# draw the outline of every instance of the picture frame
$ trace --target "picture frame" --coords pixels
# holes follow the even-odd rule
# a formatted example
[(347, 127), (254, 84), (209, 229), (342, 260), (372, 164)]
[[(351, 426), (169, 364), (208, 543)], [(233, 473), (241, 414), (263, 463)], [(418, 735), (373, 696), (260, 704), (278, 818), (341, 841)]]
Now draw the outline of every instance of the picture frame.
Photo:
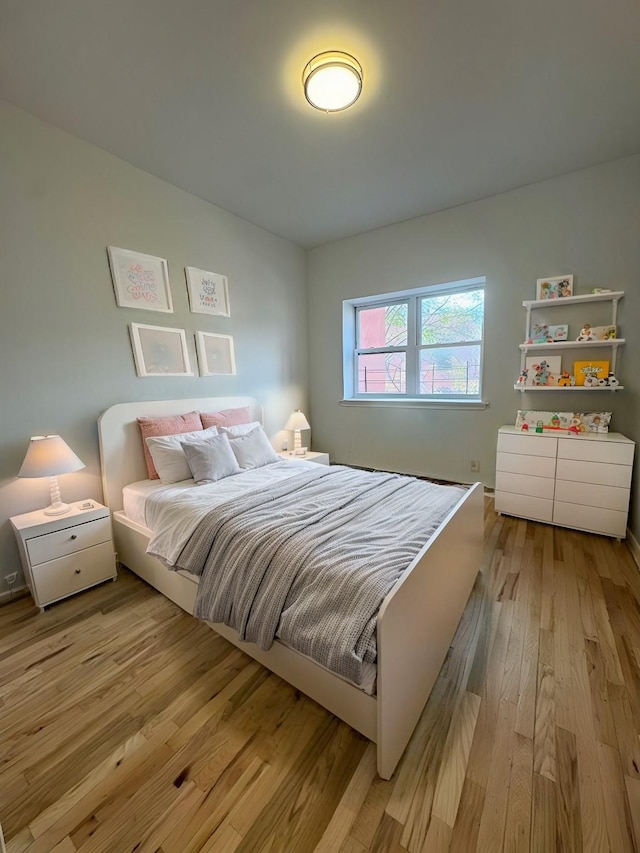
[(525, 385), (529, 387), (555, 386), (561, 373), (561, 356), (549, 356), (545, 355), (529, 357), (525, 358), (525, 367), (527, 374)]
[(192, 267), (185, 267), (185, 272), (190, 308), (190, 312), (226, 317), (230, 317), (230, 309), (228, 280), (226, 276)]
[(548, 328), (548, 333), (553, 342), (568, 341), (569, 328), (568, 324), (562, 324), (558, 325), (550, 325)]
[(573, 274), (553, 277), (537, 279), (536, 294), (536, 300), (556, 299), (568, 297), (573, 295)]
[(139, 252), (108, 245), (107, 250), (116, 303), (119, 307), (168, 313), (173, 313), (173, 309), (167, 260)]
[(130, 323), (130, 331), (134, 360), (138, 377), (194, 377), (188, 351), (185, 330), (141, 324)]
[(196, 346), (200, 375), (204, 377), (236, 374), (236, 367), (233, 336), (199, 331), (196, 334)]

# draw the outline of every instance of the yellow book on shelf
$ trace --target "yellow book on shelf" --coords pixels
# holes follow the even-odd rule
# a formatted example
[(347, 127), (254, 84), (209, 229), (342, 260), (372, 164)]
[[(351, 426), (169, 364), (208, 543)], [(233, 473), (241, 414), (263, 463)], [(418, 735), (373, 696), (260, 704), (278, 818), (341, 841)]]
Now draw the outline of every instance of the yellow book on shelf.
[(610, 364), (608, 360), (601, 361), (578, 361), (574, 362), (575, 386), (592, 386), (598, 384), (598, 380), (607, 378), (609, 373)]

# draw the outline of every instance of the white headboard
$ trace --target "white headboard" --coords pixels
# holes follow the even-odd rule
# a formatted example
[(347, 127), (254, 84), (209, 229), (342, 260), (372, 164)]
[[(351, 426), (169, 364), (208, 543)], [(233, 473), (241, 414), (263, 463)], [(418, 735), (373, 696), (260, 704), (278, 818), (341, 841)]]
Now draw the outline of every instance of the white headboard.
[(209, 412), (232, 408), (250, 406), (252, 420), (263, 422), (263, 412), (261, 404), (255, 399), (250, 397), (206, 397), (175, 400), (147, 401), (116, 404), (108, 409), (99, 417), (98, 424), (102, 479), (105, 503), (113, 511), (121, 510), (123, 506), (122, 491), (125, 485), (148, 478), (140, 432), (136, 419), (142, 416), (150, 417), (185, 413), (195, 411)]

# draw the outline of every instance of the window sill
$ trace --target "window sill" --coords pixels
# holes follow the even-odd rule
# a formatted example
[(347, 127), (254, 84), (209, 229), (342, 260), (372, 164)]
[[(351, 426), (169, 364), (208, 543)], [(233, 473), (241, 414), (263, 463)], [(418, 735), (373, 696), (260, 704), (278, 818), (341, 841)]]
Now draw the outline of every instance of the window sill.
[(339, 404), (345, 406), (383, 407), (400, 408), (452, 409), (457, 410), (483, 410), (490, 407), (489, 401), (479, 400), (456, 400), (452, 399), (440, 400), (428, 400), (413, 398), (392, 399), (388, 398), (349, 398), (340, 400)]

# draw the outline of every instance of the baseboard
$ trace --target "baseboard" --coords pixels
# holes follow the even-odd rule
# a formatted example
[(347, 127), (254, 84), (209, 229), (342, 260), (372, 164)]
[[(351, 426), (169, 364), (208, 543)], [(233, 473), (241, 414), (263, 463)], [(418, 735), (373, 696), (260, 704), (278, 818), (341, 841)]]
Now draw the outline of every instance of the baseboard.
[(9, 590), (0, 594), (0, 605), (7, 603), (12, 600), (16, 600), (24, 595), (28, 594), (28, 587), (25, 585), (20, 587), (13, 590)]
[(626, 539), (628, 547), (639, 569), (640, 569), (640, 545), (637, 540), (628, 528), (627, 533), (627, 537)]

